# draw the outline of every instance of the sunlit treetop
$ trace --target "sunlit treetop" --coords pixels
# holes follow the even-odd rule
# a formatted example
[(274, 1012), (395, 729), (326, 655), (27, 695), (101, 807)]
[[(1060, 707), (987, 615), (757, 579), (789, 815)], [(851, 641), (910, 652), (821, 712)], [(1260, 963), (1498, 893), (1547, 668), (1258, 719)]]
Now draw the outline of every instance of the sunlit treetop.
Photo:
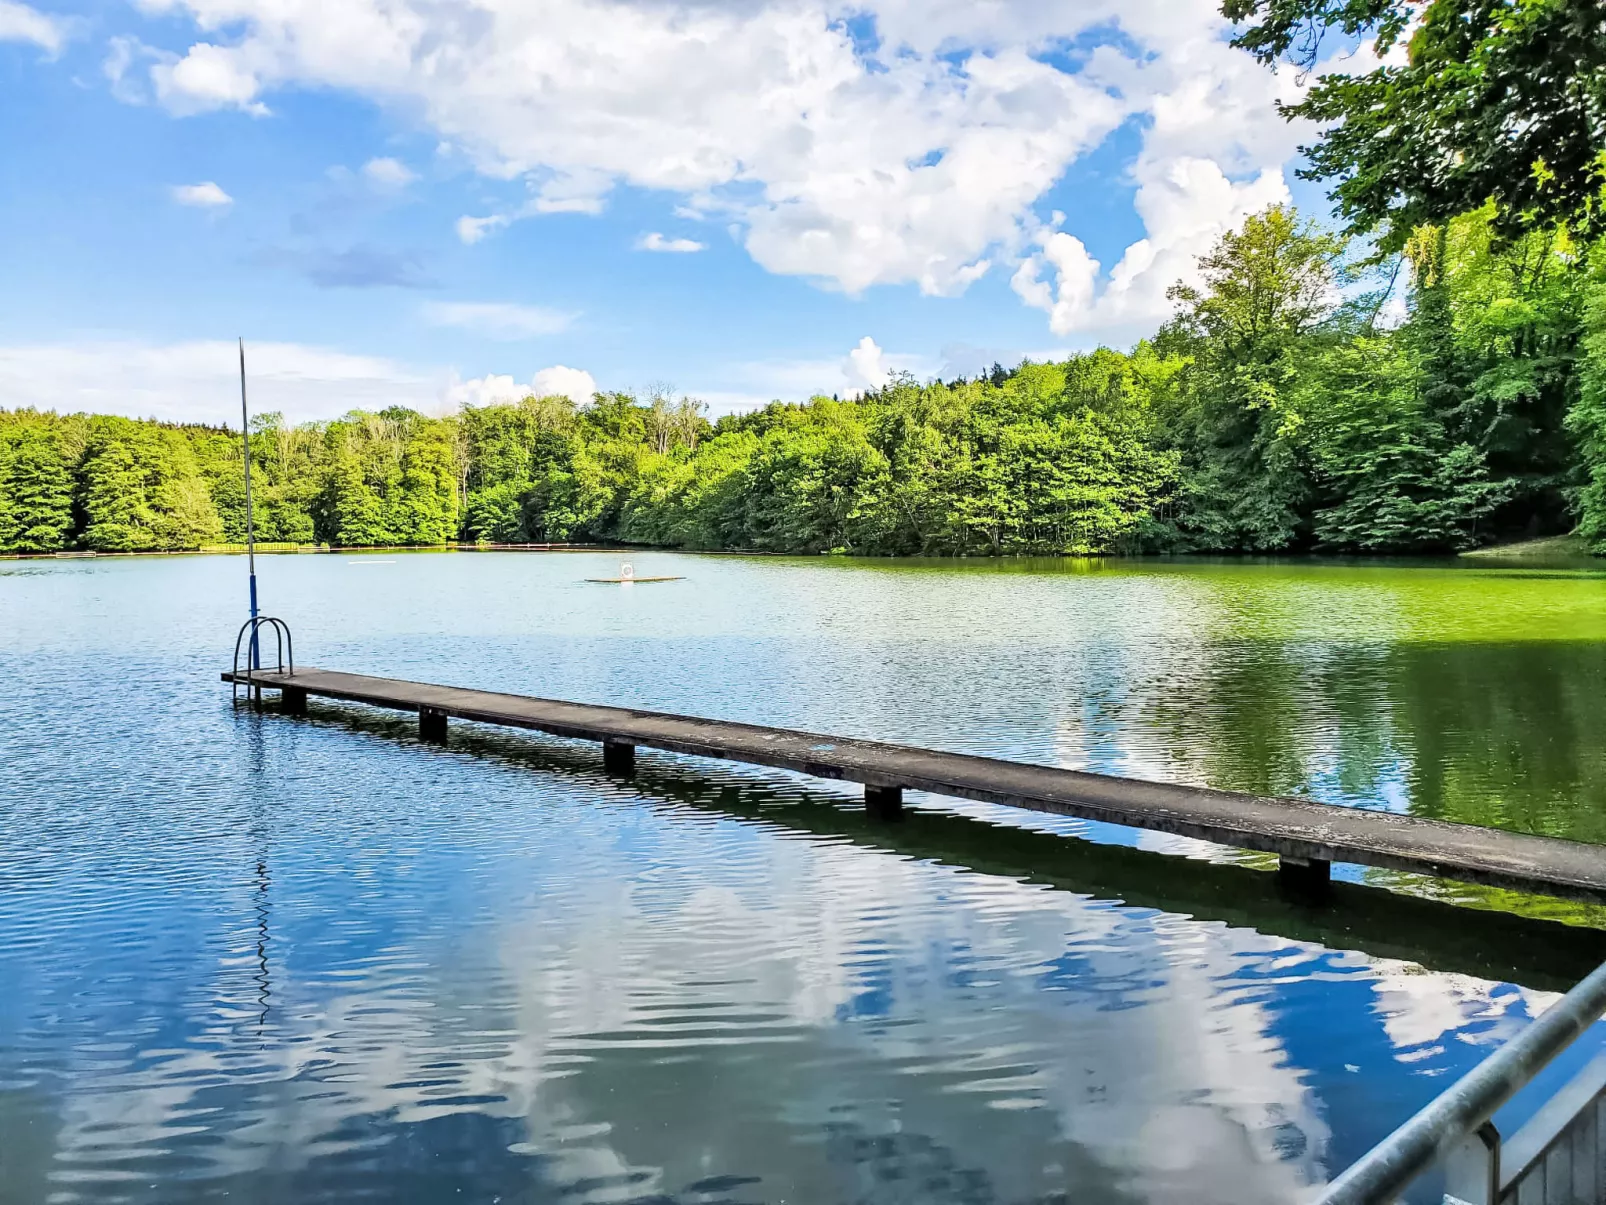
[(1284, 114), (1325, 124), (1320, 141), (1303, 149), (1310, 160), (1301, 177), (1332, 183), (1332, 196), (1351, 233), (1374, 235), (1385, 250), (1399, 249), (1419, 225), (1440, 223), (1493, 201), (1495, 231), (1506, 239), (1535, 228), (1564, 224), (1583, 238), (1606, 232), (1601, 190), (1606, 181), (1606, 3), (1590, 0), (1222, 0), (1223, 15), (1246, 26), (1234, 42), (1269, 64), (1284, 57), (1305, 68), (1315, 68), (1325, 35), (1374, 39), (1380, 57), (1404, 45), (1403, 65), (1391, 61), (1364, 75), (1323, 74), (1298, 104), (1284, 106)]

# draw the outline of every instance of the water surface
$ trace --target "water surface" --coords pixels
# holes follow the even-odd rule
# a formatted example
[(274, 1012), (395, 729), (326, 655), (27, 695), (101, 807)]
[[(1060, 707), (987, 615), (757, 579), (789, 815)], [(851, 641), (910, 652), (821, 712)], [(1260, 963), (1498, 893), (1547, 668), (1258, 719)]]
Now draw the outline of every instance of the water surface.
[[(634, 783), (606, 778), (594, 748), (458, 725), (446, 750), (417, 744), (408, 721), (315, 702), (306, 721), (234, 708), (218, 682), (239, 618), (243, 560), (199, 557), (0, 562), (0, 1202), (1009, 1202), (1284, 1202), (1346, 1164), (1554, 997), (1499, 974), (1460, 975), (1192, 906), (1112, 872), (1085, 889), (1053, 852), (1067, 835), (1220, 861), (1244, 858), (1175, 838), (913, 796), (944, 816), (879, 835), (840, 786), (645, 752)], [(622, 588), (581, 583), (617, 568), (618, 556), (391, 554), (263, 558), (263, 596), (294, 628), (302, 664), (799, 727), (1211, 786), (1281, 792), (1590, 840), (1606, 840), (1601, 685), (1606, 664), (1606, 577), (1586, 571), (1201, 563), (894, 563), (641, 555), (635, 569), (687, 580)], [(1488, 908), (1509, 898), (1417, 883)]]

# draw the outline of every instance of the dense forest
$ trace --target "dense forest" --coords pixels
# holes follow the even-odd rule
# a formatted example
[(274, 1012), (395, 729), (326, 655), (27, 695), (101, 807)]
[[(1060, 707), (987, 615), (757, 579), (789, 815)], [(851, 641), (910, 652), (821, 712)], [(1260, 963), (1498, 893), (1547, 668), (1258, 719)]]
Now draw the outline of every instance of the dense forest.
[[(264, 415), (252, 430), (255, 528), (261, 540), (350, 546), (487, 542), (610, 541), (690, 548), (881, 554), (1439, 552), (1572, 530), (1606, 553), (1606, 41), (1597, 0), (1222, 0), (1240, 46), (1268, 65), (1287, 59), (1315, 80), (1284, 113), (1323, 125), (1297, 174), (1329, 185), (1339, 232), (1278, 206), (1250, 218), (1200, 260), (1197, 282), (1172, 287), (1173, 317), (1138, 344), (946, 382), (900, 378), (855, 401), (821, 397), (709, 422), (695, 400), (606, 393), (590, 399), (534, 398), (433, 419), (399, 407), (294, 427)], [(176, 550), (242, 540), (247, 526), (239, 438), (225, 430), (21, 408), (0, 413), (0, 552)], [(1324, 36), (1372, 40), (1377, 64), (1363, 74), (1322, 73)]]
[[(356, 546), (455, 542), (613, 541), (685, 548), (880, 554), (1093, 554), (1111, 551), (1404, 553), (1464, 549), (1484, 542), (1572, 531), (1606, 544), (1606, 279), (1560, 227), (1502, 239), (1487, 210), (1418, 229), (1399, 253), (1351, 264), (1347, 242), (1279, 206), (1251, 218), (1201, 261), (1203, 285), (1174, 287), (1175, 317), (1138, 345), (941, 383), (900, 379), (853, 402), (821, 397), (708, 422), (697, 402), (607, 393), (591, 399), (535, 398), (433, 418), (400, 408), (293, 427), (263, 415), (252, 430), (257, 538)], [(26, 409), (0, 412), (0, 548), (13, 551), (184, 549), (244, 539), (244, 487), (238, 434), (223, 429)]]

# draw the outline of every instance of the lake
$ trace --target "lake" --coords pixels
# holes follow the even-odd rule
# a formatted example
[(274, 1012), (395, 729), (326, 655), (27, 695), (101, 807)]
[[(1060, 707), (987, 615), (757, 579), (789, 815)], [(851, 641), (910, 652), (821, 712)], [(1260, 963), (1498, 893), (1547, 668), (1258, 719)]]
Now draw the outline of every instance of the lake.
[[(608, 778), (595, 747), (455, 723), (446, 749), (419, 744), (411, 719), (317, 702), (304, 721), (234, 706), (220, 681), (242, 616), (243, 557), (0, 561), (0, 1202), (877, 1202), (1286, 1203), (1341, 1169), (1555, 998), (1524, 971), (1466, 968), (1437, 951), (1517, 912), (1599, 923), (1588, 909), (1341, 868), (1412, 894), (1375, 897), (1425, 951), (1419, 957), (1272, 902), (1265, 860), (1178, 838), (911, 794), (907, 823), (877, 827), (843, 786), (644, 751), (635, 781)], [(686, 579), (620, 588), (580, 580), (618, 571), (619, 554), (377, 554), (261, 557), (263, 604), (294, 627), (297, 663), (569, 699), (669, 710), (1606, 841), (1606, 573), (1574, 569), (1179, 562), (896, 562), (634, 554), (635, 570)]]

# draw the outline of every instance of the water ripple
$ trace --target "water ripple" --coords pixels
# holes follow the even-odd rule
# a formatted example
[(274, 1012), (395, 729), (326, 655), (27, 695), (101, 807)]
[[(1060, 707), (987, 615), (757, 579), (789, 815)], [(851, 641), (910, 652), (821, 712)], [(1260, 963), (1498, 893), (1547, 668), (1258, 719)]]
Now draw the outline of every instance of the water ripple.
[[(215, 678), (237, 604), (236, 560), (201, 558), (0, 569), (0, 1049), (0, 1202), (387, 1201), (759, 1202), (1286, 1202), (1350, 1157), (1543, 1003), (1536, 994), (1123, 903), (876, 842), (842, 786), (655, 754), (636, 783), (608, 778), (591, 749), (458, 727), (448, 749), (419, 745), (408, 720), (329, 706), (303, 722), (231, 707)], [(368, 670), (906, 740), (983, 753), (1475, 817), (1495, 806), (1515, 825), (1589, 835), (1595, 815), (1554, 801), (1602, 796), (1597, 755), (1522, 745), (1527, 784), (1513, 794), (1475, 750), (1508, 716), (1452, 714), (1427, 724), (1410, 684), (1485, 681), (1514, 664), (1496, 648), (1481, 662), (1423, 639), (1425, 604), (1409, 590), (1346, 600), (1344, 581), (1251, 582), (1235, 593), (1210, 575), (887, 571), (779, 561), (693, 560), (685, 591), (602, 596), (568, 589), (580, 558), (401, 557), (377, 599), (328, 558), (280, 559), (265, 566), (310, 659)], [(1535, 689), (1578, 709), (1551, 725), (1562, 741), (1594, 720), (1576, 679), (1606, 665), (1593, 647), (1523, 653)], [(960, 822), (1141, 844), (1109, 826), (914, 797)], [(1323, 612), (1340, 604), (1377, 639), (1344, 641)], [(1578, 624), (1570, 593), (1556, 622)]]

